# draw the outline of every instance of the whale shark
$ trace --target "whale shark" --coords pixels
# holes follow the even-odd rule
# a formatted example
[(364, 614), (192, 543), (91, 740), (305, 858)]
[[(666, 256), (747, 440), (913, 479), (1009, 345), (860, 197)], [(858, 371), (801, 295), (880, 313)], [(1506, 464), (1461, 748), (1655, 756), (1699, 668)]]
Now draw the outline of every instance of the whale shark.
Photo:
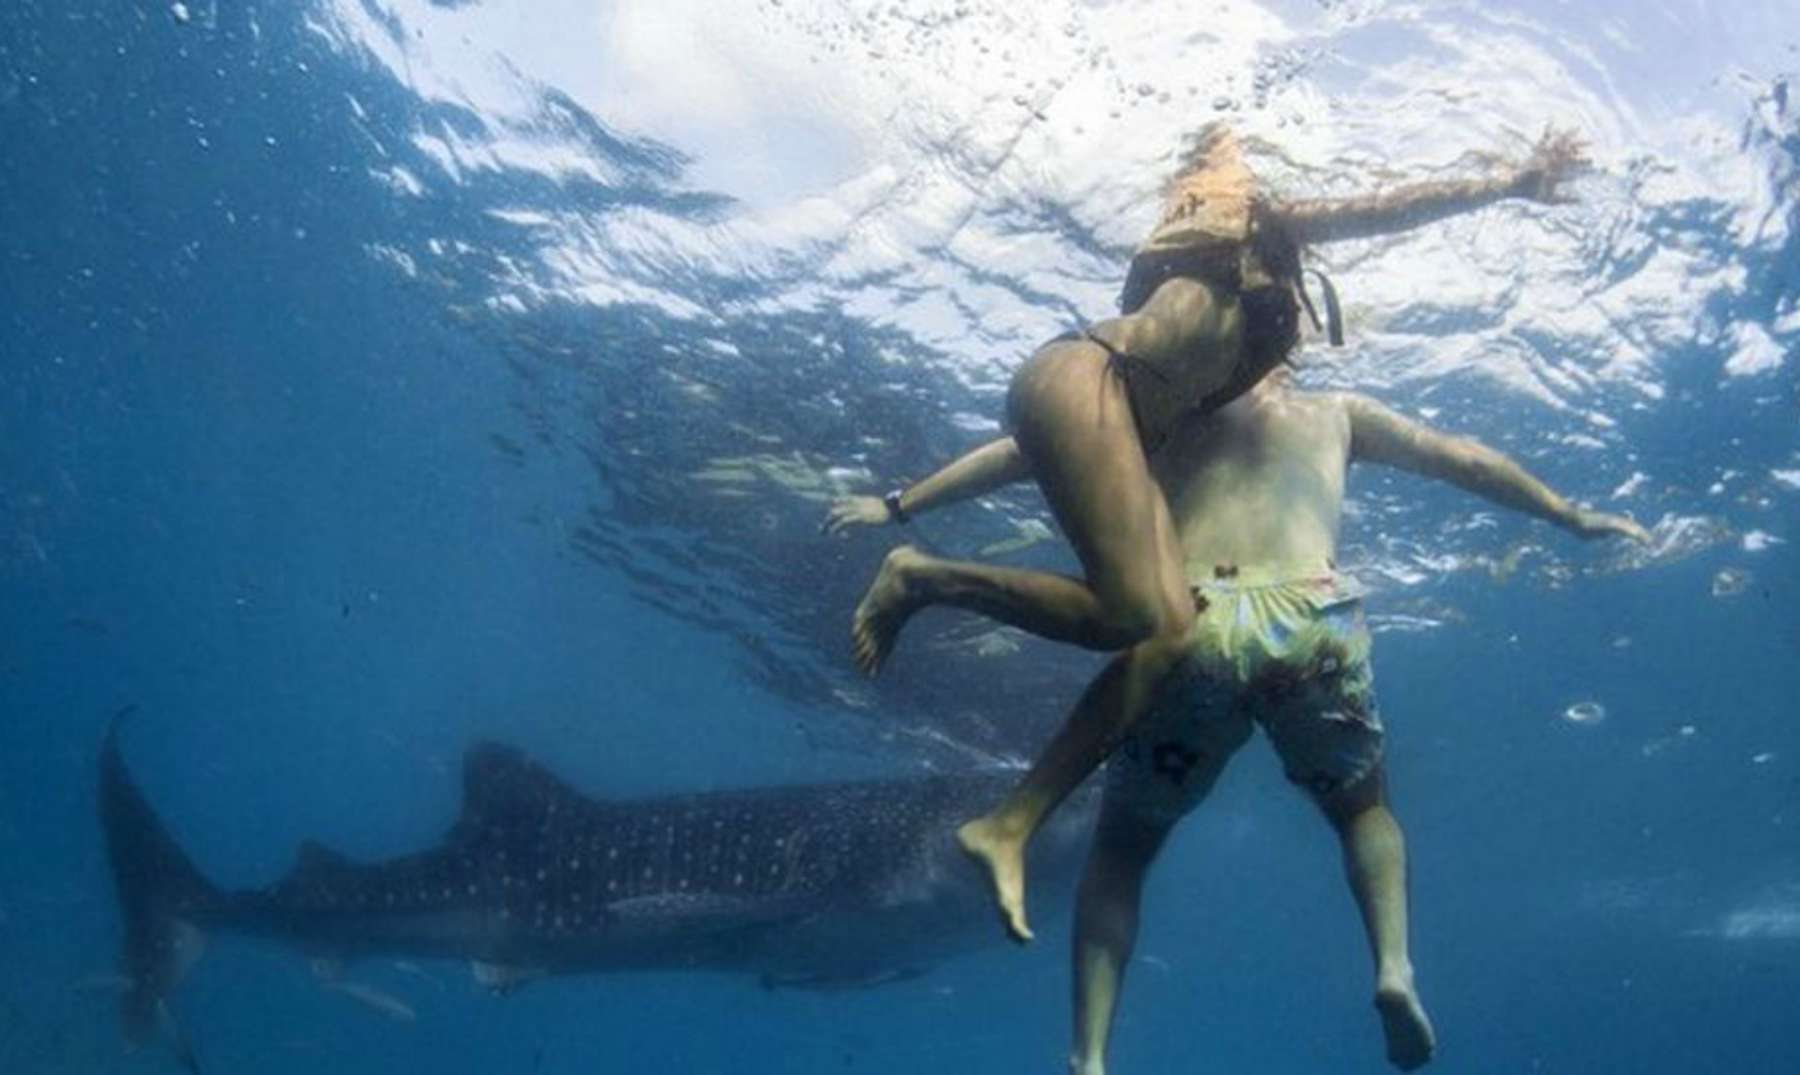
[[(586, 795), (522, 752), (495, 742), (477, 742), (464, 753), (460, 811), (436, 846), (378, 861), (357, 861), (310, 840), (301, 844), (290, 872), (266, 886), (227, 890), (203, 874), (173, 837), (133, 779), (121, 755), (117, 717), (106, 732), (100, 760), (99, 811), (123, 925), (120, 973), (123, 1032), (134, 1047), (165, 1036), (191, 1068), (194, 1056), (170, 1012), (169, 999), (213, 932), (272, 937), (299, 949), (331, 985), (347, 961), (375, 957), (466, 961), (479, 982), (499, 994), (539, 977), (637, 970), (679, 970), (749, 974), (767, 986), (826, 988), (870, 985), (923, 973), (944, 959), (1003, 939), (983, 877), (953, 844), (954, 824), (990, 806), (1018, 774), (1003, 770), (615, 799)], [(1073, 797), (1033, 843), (1033, 896), (1051, 913), (1066, 908), (1098, 801), (1092, 792)], [(360, 985), (337, 986), (391, 1015), (411, 1017), (403, 1003)]]

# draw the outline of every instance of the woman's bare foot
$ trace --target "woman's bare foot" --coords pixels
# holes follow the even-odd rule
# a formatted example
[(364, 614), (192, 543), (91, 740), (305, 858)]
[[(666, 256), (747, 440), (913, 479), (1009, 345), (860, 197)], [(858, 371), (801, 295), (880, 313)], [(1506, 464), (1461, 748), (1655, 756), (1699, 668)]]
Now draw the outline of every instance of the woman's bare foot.
[(1387, 1047), (1388, 1060), (1401, 1070), (1410, 1071), (1420, 1067), (1432, 1059), (1435, 1049), (1435, 1033), (1412, 984), (1411, 975), (1386, 977), (1378, 986), (1374, 1003), (1380, 1015)]
[(928, 559), (913, 546), (902, 545), (890, 551), (853, 615), (852, 629), (853, 655), (858, 666), (866, 675), (873, 676), (879, 671), (906, 621), (921, 605), (908, 576)]
[(957, 838), (962, 849), (988, 871), (995, 898), (1008, 934), (1018, 943), (1027, 943), (1035, 938), (1027, 922), (1024, 905), (1025, 864), (1023, 839), (995, 820), (990, 815), (967, 822), (958, 829)]

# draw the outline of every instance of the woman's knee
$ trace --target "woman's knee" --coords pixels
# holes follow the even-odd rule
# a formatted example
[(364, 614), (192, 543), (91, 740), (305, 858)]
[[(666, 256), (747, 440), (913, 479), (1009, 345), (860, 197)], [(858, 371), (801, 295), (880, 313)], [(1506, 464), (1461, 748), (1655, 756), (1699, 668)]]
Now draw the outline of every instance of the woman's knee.
[(1152, 644), (1156, 647), (1154, 656), (1178, 645), (1185, 636), (1190, 625), (1188, 621), (1166, 607), (1164, 602), (1148, 599), (1116, 599), (1108, 602), (1103, 599), (1102, 607), (1094, 622), (1088, 648), (1106, 651), (1128, 650)]
[(1096, 619), (1101, 630), (1114, 644), (1107, 648), (1124, 649), (1159, 640), (1166, 646), (1184, 639), (1193, 623), (1194, 603), (1188, 590), (1169, 581), (1170, 574), (1179, 569), (1171, 565), (1156, 566), (1154, 556), (1140, 555), (1129, 572), (1103, 572), (1090, 565), (1088, 578), (1100, 605)]

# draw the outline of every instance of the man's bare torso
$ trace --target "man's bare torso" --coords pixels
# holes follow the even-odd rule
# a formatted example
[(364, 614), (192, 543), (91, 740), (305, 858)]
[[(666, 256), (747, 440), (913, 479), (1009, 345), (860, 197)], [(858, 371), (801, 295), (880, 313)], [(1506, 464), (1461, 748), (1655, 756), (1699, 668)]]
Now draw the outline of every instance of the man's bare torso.
[(1305, 571), (1324, 567), (1334, 556), (1351, 443), (1350, 420), (1341, 395), (1298, 392), (1287, 387), (1285, 374), (1278, 372), (1238, 399), (1207, 416), (1183, 423), (1151, 463), (1170, 506), (1191, 578), (1209, 578), (1216, 565), (1261, 566)]

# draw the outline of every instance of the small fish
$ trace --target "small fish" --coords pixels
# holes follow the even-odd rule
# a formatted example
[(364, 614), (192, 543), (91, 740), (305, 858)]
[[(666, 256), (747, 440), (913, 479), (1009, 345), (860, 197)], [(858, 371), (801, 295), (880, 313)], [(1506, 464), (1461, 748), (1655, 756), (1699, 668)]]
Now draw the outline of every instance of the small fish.
[(415, 1010), (399, 998), (371, 986), (362, 983), (333, 981), (325, 983), (325, 988), (355, 1000), (381, 1015), (399, 1022), (414, 1022), (417, 1018)]

